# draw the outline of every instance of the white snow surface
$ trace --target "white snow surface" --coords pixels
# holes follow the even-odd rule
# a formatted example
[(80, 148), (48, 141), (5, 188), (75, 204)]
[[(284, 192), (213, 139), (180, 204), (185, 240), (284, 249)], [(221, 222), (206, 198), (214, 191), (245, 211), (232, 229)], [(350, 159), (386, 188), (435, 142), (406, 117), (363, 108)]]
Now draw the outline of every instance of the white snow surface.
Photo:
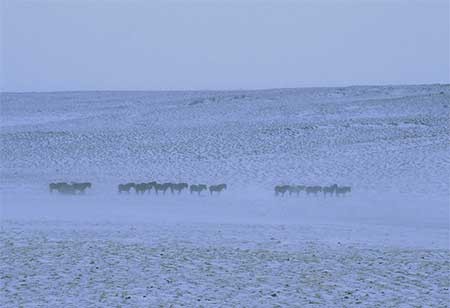
[[(448, 307), (450, 281), (449, 214), (450, 186), (450, 85), (399, 86), (289, 89), (221, 92), (97, 92), (1, 93), (0, 150), (1, 170), (0, 307), (181, 306), (196, 307), (349, 306), (393, 307), (404, 306)], [(177, 196), (117, 194), (117, 183), (152, 181), (212, 184), (227, 183), (229, 188), (219, 196), (181, 194)], [(330, 185), (334, 183), (352, 186), (352, 193), (344, 197), (274, 197), (273, 188), (276, 184)], [(94, 187), (84, 195), (66, 196), (48, 193), (48, 183), (61, 181), (91, 181)]]

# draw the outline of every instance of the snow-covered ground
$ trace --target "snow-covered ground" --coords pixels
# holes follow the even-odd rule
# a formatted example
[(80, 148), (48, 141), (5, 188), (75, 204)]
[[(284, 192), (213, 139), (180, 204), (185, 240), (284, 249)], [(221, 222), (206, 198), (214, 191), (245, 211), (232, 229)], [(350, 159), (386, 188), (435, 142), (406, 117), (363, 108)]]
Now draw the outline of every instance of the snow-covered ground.
[[(294, 89), (226, 92), (88, 92), (1, 94), (1, 179), (0, 306), (97, 306), (102, 305), (161, 306), (300, 306), (319, 304), (330, 306), (426, 306), (447, 307), (450, 282), (449, 216), (450, 180), (450, 86), (445, 85), (403, 86)], [(172, 195), (117, 195), (117, 183), (152, 180), (212, 184), (227, 182), (229, 189), (220, 196)], [(273, 195), (273, 186), (282, 183), (327, 185), (335, 183), (352, 186), (352, 194), (341, 198), (303, 196), (278, 198)], [(59, 181), (91, 181), (94, 187), (85, 196), (64, 196), (48, 193), (48, 183)]]

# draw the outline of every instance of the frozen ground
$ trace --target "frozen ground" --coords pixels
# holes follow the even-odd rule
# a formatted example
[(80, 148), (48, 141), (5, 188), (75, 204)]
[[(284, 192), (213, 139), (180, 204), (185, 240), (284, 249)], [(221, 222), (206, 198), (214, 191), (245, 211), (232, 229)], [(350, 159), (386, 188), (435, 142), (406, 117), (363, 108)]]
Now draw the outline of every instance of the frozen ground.
[(354, 230), (344, 227), (340, 230), (335, 227), (299, 225), (294, 226), (242, 224), (176, 224), (168, 225), (146, 224), (121, 225), (107, 223), (95, 224), (53, 223), (5, 222), (2, 234), (2, 251), (0, 267), (2, 274), (2, 307), (39, 304), (44, 306), (75, 307), (128, 305), (133, 306), (221, 306), (261, 306), (304, 306), (311, 304), (333, 306), (349, 306), (361, 304), (365, 306), (396, 307), (402, 306), (446, 307), (448, 303), (450, 266), (448, 250), (423, 248), (391, 247), (350, 243), (331, 242), (325, 238), (335, 232), (350, 235)]
[[(450, 175), (450, 87), (446, 85), (363, 87), (225, 92), (106, 92), (1, 94), (1, 179), (0, 306), (97, 306), (102, 305), (161, 306), (300, 306), (319, 304), (330, 306), (422, 306), (447, 307), (450, 281), (449, 218)], [(116, 185), (121, 182), (146, 180), (221, 183), (228, 183), (230, 189), (221, 196), (117, 196)], [(271, 187), (279, 183), (352, 185), (353, 194), (344, 198), (274, 198)], [(47, 186), (50, 181), (92, 181), (94, 188), (85, 196), (48, 195)]]

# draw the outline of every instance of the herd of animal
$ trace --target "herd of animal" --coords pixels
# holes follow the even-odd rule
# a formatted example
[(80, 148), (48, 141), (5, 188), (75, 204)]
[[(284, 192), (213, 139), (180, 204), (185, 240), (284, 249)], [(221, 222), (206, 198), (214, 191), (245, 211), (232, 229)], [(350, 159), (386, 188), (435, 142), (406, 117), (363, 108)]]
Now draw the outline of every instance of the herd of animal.
[[(218, 194), (227, 189), (227, 185), (225, 184), (212, 185), (208, 186), (204, 184), (194, 184), (190, 185), (187, 183), (160, 183), (153, 181), (154, 182), (134, 183), (132, 182), (118, 185), (118, 193), (129, 193), (133, 191), (137, 194), (141, 194), (153, 192), (156, 194), (166, 194), (169, 190), (171, 194), (180, 194), (185, 190), (189, 190), (191, 194), (196, 192), (199, 196), (204, 191), (208, 191), (211, 195), (215, 193)], [(68, 183), (64, 182), (60, 182), (56, 183), (49, 183), (49, 189), (50, 193), (57, 192), (61, 194), (68, 195), (84, 194), (87, 188), (91, 188), (92, 184), (88, 182), (80, 183), (72, 182)]]
[[(210, 185), (202, 184), (174, 183), (169, 182), (163, 183), (154, 182), (133, 183), (133, 182), (118, 185), (118, 194), (129, 193), (133, 191), (137, 194), (152, 193), (165, 195), (168, 191), (172, 194), (180, 194), (185, 190), (190, 192), (190, 194), (197, 193), (199, 196), (203, 191), (208, 192), (212, 195), (215, 193), (218, 194), (227, 189), (227, 184)], [(325, 196), (343, 196), (346, 194), (351, 192), (351, 187), (347, 186), (339, 186), (336, 184), (328, 186), (316, 186), (294, 185), (277, 185), (274, 189), (276, 196), (285, 196), (285, 194), (298, 196), (303, 192), (307, 195), (316, 195), (321, 193)], [(49, 183), (49, 189), (50, 193), (56, 191), (62, 194), (69, 195), (84, 194), (87, 188), (91, 188), (92, 184), (89, 182), (81, 182), (83, 183), (72, 182), (68, 183), (64, 182), (59, 182), (57, 183)]]
[(328, 195), (333, 196), (343, 196), (347, 193), (351, 193), (351, 187), (347, 186), (339, 186), (336, 184), (328, 186), (316, 186), (294, 185), (279, 185), (275, 186), (274, 190), (276, 196), (284, 196), (287, 192), (290, 196), (294, 195), (299, 196), (302, 191), (308, 195), (314, 194), (312, 195), (316, 195), (322, 192), (325, 197)]
[(73, 182), (69, 183), (63, 182), (60, 182), (56, 183), (50, 183), (49, 186), (49, 190), (52, 194), (55, 190), (56, 191), (62, 194), (70, 195), (79, 194), (84, 194), (87, 188), (91, 188), (92, 184), (89, 182), (85, 182), (79, 183)]
[(190, 185), (187, 183), (172, 183), (168, 182), (164, 183), (160, 183), (153, 181), (154, 182), (134, 183), (118, 184), (118, 193), (130, 193), (130, 191), (134, 190), (136, 194), (140, 194), (149, 193), (153, 191), (156, 194), (163, 193), (161, 194), (166, 194), (169, 190), (171, 194), (181, 194), (185, 190), (189, 190), (191, 194), (196, 192), (199, 196), (203, 191), (209, 191), (211, 195), (214, 193), (220, 194), (222, 191), (227, 189), (227, 185), (225, 184), (212, 185), (208, 186), (204, 184), (194, 184)]

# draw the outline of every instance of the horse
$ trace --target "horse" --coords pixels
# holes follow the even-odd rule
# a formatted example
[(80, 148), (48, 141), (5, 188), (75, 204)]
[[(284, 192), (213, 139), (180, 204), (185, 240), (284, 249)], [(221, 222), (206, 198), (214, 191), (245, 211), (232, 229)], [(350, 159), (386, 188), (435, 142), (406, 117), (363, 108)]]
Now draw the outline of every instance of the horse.
[(158, 192), (163, 190), (162, 185), (163, 184), (157, 183), (153, 185), (153, 189), (154, 189), (156, 194), (158, 194)]
[(153, 188), (155, 188), (155, 186), (157, 183), (156, 181), (152, 181), (152, 182), (145, 183), (147, 184), (147, 190), (149, 194), (151, 190)]
[(77, 191), (82, 194), (84, 194), (86, 189), (87, 188), (91, 188), (92, 186), (92, 184), (90, 182), (78, 183), (73, 182), (72, 185), (72, 186), (76, 192)]
[(134, 183), (129, 183), (125, 184), (119, 184), (118, 187), (118, 192), (120, 193), (125, 192), (129, 193), (131, 188), (135, 188), (136, 186), (136, 184)]
[(169, 182), (165, 183), (164, 182), (161, 186), (163, 193), (164, 194), (166, 194), (166, 191), (169, 189), (171, 189), (172, 192), (172, 186), (173, 184)]
[(59, 182), (57, 183), (50, 183), (49, 185), (49, 189), (50, 193), (53, 193), (54, 190), (62, 194), (76, 194), (77, 190), (73, 184), (69, 184), (65, 182)]
[(336, 184), (332, 184), (334, 185), (328, 186), (323, 187), (322, 192), (323, 190), (324, 197), (326, 197), (328, 193), (329, 194), (332, 196), (334, 192), (335, 194), (337, 187), (338, 189), (338, 185)]
[(58, 188), (58, 192), (62, 194), (68, 195), (72, 195), (76, 194), (76, 191), (73, 185), (65, 183), (61, 183), (61, 184)]
[(153, 186), (154, 190), (155, 188), (155, 192), (157, 195), (159, 191), (162, 191), (164, 195), (168, 189), (172, 187), (173, 184), (171, 183), (165, 183), (161, 184), (159, 183), (155, 183)]
[(209, 190), (211, 195), (214, 193), (212, 192), (218, 192), (216, 193), (220, 194), (222, 190), (226, 190), (227, 189), (227, 185), (225, 184), (220, 184), (218, 185), (213, 185), (209, 186)]
[(288, 191), (290, 186), (288, 185), (277, 185), (276, 187), (275, 185), (274, 192), (275, 190), (275, 194), (277, 197), (280, 193), (283, 197), (284, 195), (287, 191)]
[(175, 192), (173, 191), (177, 191), (179, 195), (182, 191), (182, 190), (186, 189), (190, 186), (186, 183), (179, 183), (175, 184), (172, 184), (170, 188), (171, 190), (172, 195)]
[(190, 188), (190, 193), (197, 192), (199, 196), (200, 194), (203, 190), (207, 190), (207, 185), (201, 184), (197, 184), (199, 185), (191, 185)]
[(57, 183), (50, 183), (49, 185), (49, 189), (50, 193), (53, 193), (54, 189), (55, 190), (59, 192), (60, 188), (64, 186), (65, 185), (70, 185), (64, 182), (59, 182)]
[(322, 191), (322, 187), (320, 186), (307, 186), (305, 189), (305, 190), (307, 194), (308, 195), (312, 193), (315, 195), (317, 195), (317, 193)]
[(305, 186), (301, 185), (293, 185), (288, 187), (288, 190), (290, 197), (294, 192), (298, 197), (300, 192), (305, 190)]
[(350, 193), (351, 191), (351, 187), (347, 186), (342, 186), (344, 187), (337, 187), (336, 190), (336, 196), (340, 196), (341, 195), (345, 196), (346, 193)]
[(134, 186), (136, 194), (144, 194), (148, 189), (148, 184), (146, 183), (139, 183)]

